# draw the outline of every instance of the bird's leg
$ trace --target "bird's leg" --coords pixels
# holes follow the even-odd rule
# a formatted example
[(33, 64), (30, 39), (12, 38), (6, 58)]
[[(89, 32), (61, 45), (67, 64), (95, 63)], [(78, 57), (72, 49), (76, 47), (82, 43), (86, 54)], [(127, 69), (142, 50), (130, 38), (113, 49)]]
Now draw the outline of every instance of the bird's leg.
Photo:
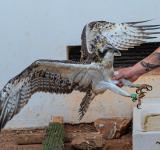
[(138, 84), (135, 84), (128, 80), (124, 79), (120, 79), (120, 82), (125, 86), (132, 88), (137, 88), (141, 85)]
[(137, 86), (136, 92), (138, 95), (138, 102), (137, 107), (138, 109), (141, 104), (141, 99), (146, 95), (144, 94), (148, 92), (146, 91), (151, 91), (152, 90), (152, 86), (150, 85), (145, 84), (141, 84), (141, 86), (140, 84), (138, 88)]
[(114, 84), (122, 83), (123, 85), (131, 88), (138, 88), (142, 85), (138, 84), (135, 84), (128, 80), (124, 79), (119, 79), (121, 80), (111, 80), (110, 82)]
[(100, 81), (98, 85), (97, 83), (96, 89), (97, 87), (96, 91), (99, 91), (99, 93), (102, 91), (104, 91), (108, 89), (112, 91), (117, 94), (127, 97), (131, 97), (132, 99), (132, 101), (136, 101), (138, 98), (138, 94), (134, 93), (131, 94), (127, 92), (121, 88), (117, 86), (113, 83), (104, 81), (101, 81), (101, 83)]
[(124, 79), (123, 78), (121, 82), (126, 86), (133, 88), (137, 88), (136, 91), (136, 92), (138, 95), (138, 100), (137, 98), (138, 102), (137, 107), (139, 109), (141, 104), (141, 100), (144, 96), (145, 98), (145, 93), (147, 93), (147, 91), (151, 91), (152, 90), (152, 86), (151, 85), (143, 84), (135, 84), (129, 81), (129, 80)]
[(138, 95), (138, 100), (137, 98), (138, 102), (137, 107), (138, 109), (141, 104), (141, 99), (146, 95), (144, 94), (148, 92), (146, 91), (151, 91), (152, 90), (152, 86), (151, 85), (143, 84), (135, 84), (130, 81), (125, 79), (120, 79), (122, 80), (115, 82), (117, 81), (111, 81), (112, 83), (117, 84), (119, 82), (120, 82), (125, 86), (127, 86), (133, 88), (137, 88), (136, 91), (136, 92)]
[(137, 88), (136, 92), (137, 91), (142, 91), (144, 89), (147, 91), (151, 91), (152, 90), (152, 86), (147, 84), (135, 84), (130, 81), (125, 79), (121, 79), (120, 82), (125, 86), (127, 86), (131, 88)]

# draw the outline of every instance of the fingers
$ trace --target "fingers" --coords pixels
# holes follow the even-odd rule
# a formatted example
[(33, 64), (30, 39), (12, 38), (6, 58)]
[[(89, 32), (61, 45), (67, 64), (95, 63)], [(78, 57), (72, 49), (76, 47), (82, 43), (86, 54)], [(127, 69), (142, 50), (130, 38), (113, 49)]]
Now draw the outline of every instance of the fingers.
[(115, 80), (119, 80), (119, 84), (118, 82), (117, 86), (122, 87), (125, 85), (121, 82), (121, 79), (131, 80), (132, 77), (129, 76), (129, 72), (128, 74), (130, 68), (121, 68), (123, 69), (119, 69), (119, 70), (114, 72), (114, 75), (112, 79)]
[(123, 75), (118, 72), (120, 71), (115, 71), (112, 79), (114, 80), (118, 80), (121, 79)]
[(120, 82), (116, 85), (119, 87), (123, 87), (124, 86), (122, 82)]
[[(123, 87), (123, 83), (120, 80), (121, 79), (121, 76), (120, 76), (118, 74), (117, 75), (115, 75), (112, 77), (112, 80), (119, 80), (119, 82), (116, 84), (118, 87)], [(118, 72), (117, 72), (118, 73)]]
[[(120, 81), (121, 79), (125, 79), (130, 81), (133, 82), (138, 79), (138, 76), (134, 73), (132, 68), (130, 67), (126, 67), (128, 68), (122, 68), (117, 71), (115, 71), (113, 76), (112, 80), (119, 80)], [(120, 82), (116, 85), (118, 86), (121, 87), (124, 85), (122, 84), (124, 83)]]
[(128, 73), (128, 68), (121, 68), (123, 69), (119, 69), (119, 70), (114, 72), (113, 79), (116, 80), (122, 79), (127, 77)]
[(113, 75), (112, 80), (119, 80), (119, 84), (115, 84), (118, 86), (121, 87), (123, 87), (123, 84), (120, 80), (120, 79), (124, 78), (123, 77), (123, 74), (119, 73), (119, 71), (115, 71), (114, 73), (114, 77)]

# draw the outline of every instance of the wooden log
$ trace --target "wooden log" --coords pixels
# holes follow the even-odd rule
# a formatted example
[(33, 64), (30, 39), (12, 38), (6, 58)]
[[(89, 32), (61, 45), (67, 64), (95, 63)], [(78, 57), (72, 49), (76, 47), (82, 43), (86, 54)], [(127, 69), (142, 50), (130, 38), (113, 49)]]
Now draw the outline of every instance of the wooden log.
[(27, 133), (23, 134), (20, 134), (15, 137), (16, 144), (21, 145), (36, 144), (41, 144), (44, 139), (45, 135), (45, 133)]
[[(17, 135), (15, 135), (15, 140), (16, 144), (22, 145), (33, 144), (41, 144), (44, 139), (46, 134), (45, 131), (44, 132), (36, 133), (32, 132), (34, 133), (21, 133)], [(96, 132), (87, 132), (89, 133), (83, 132), (65, 132), (64, 139), (65, 142), (71, 142), (75, 137), (79, 137), (79, 136), (87, 134), (90, 135), (96, 135), (97, 133), (97, 135), (100, 133)], [(9, 132), (6, 134), (10, 134)], [(46, 130), (45, 128), (44, 130)]]
[(52, 123), (58, 123), (63, 124), (64, 122), (63, 121), (63, 117), (61, 116), (53, 116), (51, 120)]
[(83, 149), (81, 150), (87, 149), (85, 150), (89, 149), (91, 150), (92, 149), (102, 148), (102, 147), (104, 143), (104, 140), (102, 136), (103, 135), (97, 132), (91, 132), (87, 133), (82, 133), (71, 135), (74, 136), (72, 141), (71, 144), (74, 148), (79, 149)]
[[(27, 131), (27, 129), (25, 130), (22, 129), (16, 132), (16, 134), (15, 138), (16, 144), (21, 145), (36, 144), (41, 144), (45, 137), (46, 133), (45, 130), (47, 129), (43, 128), (41, 129), (40, 133), (36, 132), (36, 129), (33, 128), (32, 130), (32, 128)], [(63, 124), (63, 117), (59, 116), (56, 116), (51, 118), (51, 123), (58, 123)]]
[(46, 132), (46, 128), (44, 127), (40, 127), (38, 128), (21, 128), (14, 130), (8, 129), (10, 130), (3, 130), (1, 133), (1, 135), (5, 137), (6, 136), (12, 137), (13, 138), (9, 138), (12, 139), (14, 142), (15, 143), (19, 145), (37, 144), (41, 144), (43, 139), (44, 139)]

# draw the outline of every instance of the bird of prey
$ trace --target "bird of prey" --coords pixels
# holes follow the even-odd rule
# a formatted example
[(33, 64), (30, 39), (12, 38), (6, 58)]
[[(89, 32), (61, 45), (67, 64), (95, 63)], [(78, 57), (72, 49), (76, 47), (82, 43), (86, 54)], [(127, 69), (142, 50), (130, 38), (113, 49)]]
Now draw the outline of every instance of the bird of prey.
[[(96, 22), (86, 25), (82, 35), (85, 34), (85, 41), (82, 40), (82, 48), (81, 61), (80, 63), (69, 61), (47, 60), (38, 60), (33, 63), (18, 75), (8, 81), (8, 82), (0, 92), (0, 129), (15, 115), (20, 111), (22, 107), (26, 104), (33, 94), (37, 92), (46, 92), (64, 94), (70, 93), (74, 90), (77, 90), (81, 92), (85, 92), (85, 96), (84, 96), (80, 105), (79, 114), (79, 119), (82, 119), (87, 110), (89, 105), (96, 95), (104, 93), (108, 89), (114, 92), (123, 96), (130, 97), (137, 100), (139, 95), (135, 93), (131, 94), (124, 90), (120, 88), (116, 85), (119, 81), (113, 81), (112, 77), (114, 73), (113, 65), (115, 53), (118, 53), (118, 50), (125, 50), (130, 47), (140, 44), (144, 40), (150, 38), (150, 33), (146, 32), (146, 30), (151, 30), (157, 28), (156, 26), (144, 26), (140, 27), (134, 26), (135, 23), (116, 24), (103, 22), (99, 21), (101, 22)], [(126, 86), (133, 87), (140, 87), (140, 85), (135, 85), (130, 82), (123, 79), (122, 81)], [(121, 28), (116, 31), (115, 36), (111, 37), (111, 30), (117, 27)], [(110, 31), (106, 24), (111, 25)], [(105, 38), (109, 35), (110, 38)], [(100, 26), (103, 24), (102, 28)], [(105, 42), (105, 44), (101, 43)]]

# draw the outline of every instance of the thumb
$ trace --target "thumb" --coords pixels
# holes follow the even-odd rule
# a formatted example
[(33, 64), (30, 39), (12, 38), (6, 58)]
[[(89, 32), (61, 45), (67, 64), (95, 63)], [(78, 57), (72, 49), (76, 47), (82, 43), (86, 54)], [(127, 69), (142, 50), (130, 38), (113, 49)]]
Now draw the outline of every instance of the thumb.
[(120, 71), (115, 71), (113, 76), (112, 79), (114, 80), (118, 80), (122, 78), (122, 75), (118, 72)]

